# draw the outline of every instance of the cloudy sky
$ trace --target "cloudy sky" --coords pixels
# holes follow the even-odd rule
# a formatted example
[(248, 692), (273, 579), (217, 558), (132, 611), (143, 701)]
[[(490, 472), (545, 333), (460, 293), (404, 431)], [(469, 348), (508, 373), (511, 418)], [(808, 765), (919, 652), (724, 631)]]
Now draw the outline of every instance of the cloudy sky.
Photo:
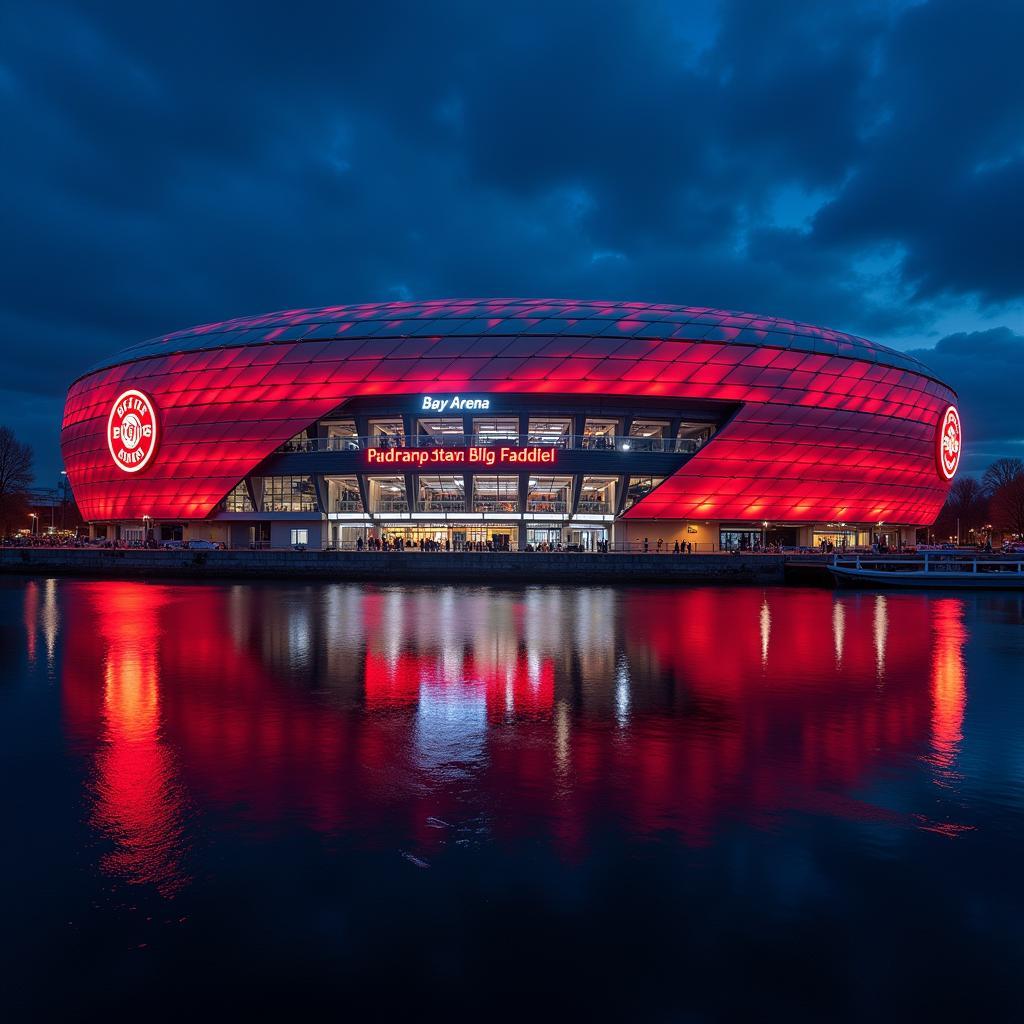
[(61, 402), (68, 383), (95, 360), (130, 343), (191, 324), (277, 309), (386, 299), (491, 295), (631, 299), (714, 306), (792, 317), (859, 334), (917, 354), (961, 393), (971, 471), (1000, 454), (1024, 454), (1024, 72), (1024, 4), (1020, 0), (659, 2), (654, 0), (427, 3), (54, 3), (4, 4), (0, 16), (0, 194), (4, 247), (0, 291), (0, 419), (36, 445), (40, 485), (57, 477)]

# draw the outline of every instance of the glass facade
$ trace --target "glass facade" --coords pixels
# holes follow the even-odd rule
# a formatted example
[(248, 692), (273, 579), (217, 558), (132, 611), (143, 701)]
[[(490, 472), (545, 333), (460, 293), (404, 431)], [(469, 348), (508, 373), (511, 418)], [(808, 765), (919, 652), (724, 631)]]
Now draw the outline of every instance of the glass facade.
[(571, 506), (572, 476), (540, 476), (530, 477), (526, 513), (556, 514), (566, 514)]
[(473, 511), (489, 513), (519, 513), (519, 478), (514, 475), (500, 476), (485, 474), (478, 474), (473, 477)]
[(255, 508), (246, 485), (245, 481), (241, 481), (231, 490), (222, 503), (223, 510), (230, 512), (254, 512)]
[(422, 512), (447, 513), (460, 513), (466, 511), (464, 480), (462, 476), (450, 475), (427, 476), (422, 474), (418, 479), (418, 509)]
[(262, 500), (261, 507), (263, 512), (314, 512), (319, 511), (314, 482), (312, 476), (268, 476), (262, 478)]
[(405, 482), (403, 476), (381, 476), (379, 477), (368, 477), (366, 483), (370, 507), (370, 512), (383, 514), (404, 513), (409, 511), (405, 488)]
[(618, 481), (617, 477), (584, 476), (582, 482), (582, 489), (576, 512), (583, 514), (614, 514), (616, 510), (616, 492)]
[(358, 481), (355, 476), (325, 478), (328, 508), (328, 512), (343, 513), (356, 513), (364, 511)]
[(630, 476), (625, 501), (625, 508), (627, 509), (647, 495), (664, 481), (664, 477), (644, 476)]

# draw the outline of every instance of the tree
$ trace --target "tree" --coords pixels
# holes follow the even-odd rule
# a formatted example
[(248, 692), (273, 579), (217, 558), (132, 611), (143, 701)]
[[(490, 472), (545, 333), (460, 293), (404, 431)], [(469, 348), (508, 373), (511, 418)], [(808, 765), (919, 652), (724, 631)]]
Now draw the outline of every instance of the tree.
[(0, 427), (0, 535), (6, 536), (11, 533), (14, 525), (19, 519), (24, 517), (28, 498), (28, 489), (33, 479), (33, 454), (30, 445), (18, 441), (12, 431), (6, 427)]
[(961, 540), (970, 540), (972, 528), (976, 537), (981, 533), (988, 515), (988, 502), (982, 484), (973, 477), (964, 476), (958, 478), (952, 485), (946, 501), (935, 523), (934, 532), (941, 538), (959, 535)]
[(991, 512), (994, 526), (1001, 531), (1024, 537), (1024, 465), (1021, 471), (998, 486), (991, 498)]
[(1005, 457), (997, 460), (991, 464), (985, 472), (982, 479), (982, 485), (986, 493), (990, 496), (995, 494), (1000, 487), (1024, 475), (1024, 459)]

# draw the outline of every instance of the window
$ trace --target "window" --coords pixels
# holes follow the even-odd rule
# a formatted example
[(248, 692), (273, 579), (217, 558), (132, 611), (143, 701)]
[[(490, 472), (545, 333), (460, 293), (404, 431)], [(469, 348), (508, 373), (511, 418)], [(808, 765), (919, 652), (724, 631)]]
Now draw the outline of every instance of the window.
[(422, 475), (418, 477), (419, 510), (425, 512), (466, 512), (463, 477), (450, 475), (440, 476), (428, 476)]
[(722, 551), (737, 551), (760, 550), (763, 533), (759, 530), (737, 529), (720, 529), (720, 547)]
[(693, 453), (699, 450), (710, 438), (717, 428), (714, 424), (696, 422), (684, 423), (680, 425), (678, 433), (678, 441), (677, 450), (686, 453)]
[(311, 438), (308, 430), (304, 429), (289, 440), (280, 445), (277, 451), (283, 453), (304, 452), (316, 450), (315, 439)]
[(626, 510), (639, 501), (664, 481), (664, 477), (634, 476), (629, 478), (625, 504)]
[(530, 417), (528, 424), (528, 443), (532, 445), (541, 445), (563, 447), (570, 447), (572, 434), (572, 426), (571, 419), (567, 417), (546, 418), (542, 417)]
[(263, 501), (262, 508), (264, 512), (284, 512), (317, 511), (318, 507), (313, 479), (309, 476), (271, 476), (263, 478)]
[(325, 422), (323, 426), (325, 430), (327, 442), (326, 446), (329, 451), (341, 451), (358, 449), (359, 445), (355, 422), (351, 420), (342, 420), (338, 421)]
[(326, 478), (328, 508), (330, 512), (340, 513), (363, 512), (363, 506), (356, 476)]
[(510, 417), (495, 418), (474, 418), (473, 423), (474, 443), (480, 445), (508, 442), (518, 443), (518, 419)]
[(291, 537), (291, 544), (294, 546), (306, 546), (308, 543), (308, 537), (309, 531), (305, 528), (297, 528), (290, 531)]
[(630, 427), (629, 436), (631, 449), (638, 451), (660, 451), (673, 450), (672, 440), (668, 437), (669, 431), (669, 424), (664, 421), (635, 420)]
[(585, 423), (583, 439), (583, 447), (589, 449), (614, 449), (616, 436), (618, 428), (618, 421), (614, 419), (604, 419), (588, 418)]
[(417, 427), (418, 438), (416, 443), (420, 446), (461, 446), (465, 444), (464, 425), (461, 418), (433, 418), (418, 420)]
[(584, 514), (613, 514), (615, 510), (615, 497), (617, 478), (611, 477), (585, 476), (582, 483), (582, 489), (577, 511)]
[(567, 476), (530, 477), (526, 512), (566, 514), (570, 509), (572, 477)]
[(229, 512), (251, 512), (255, 510), (244, 480), (234, 487), (224, 499), (222, 503), (223, 510)]
[(379, 447), (404, 447), (406, 442), (403, 421), (399, 416), (393, 418), (370, 420), (369, 425), (371, 439), (370, 443)]
[(367, 477), (367, 489), (371, 513), (404, 513), (409, 511), (404, 478), (400, 476), (388, 476), (384, 477)]
[(473, 512), (517, 513), (519, 509), (518, 490), (518, 476), (500, 476), (481, 474), (473, 477)]

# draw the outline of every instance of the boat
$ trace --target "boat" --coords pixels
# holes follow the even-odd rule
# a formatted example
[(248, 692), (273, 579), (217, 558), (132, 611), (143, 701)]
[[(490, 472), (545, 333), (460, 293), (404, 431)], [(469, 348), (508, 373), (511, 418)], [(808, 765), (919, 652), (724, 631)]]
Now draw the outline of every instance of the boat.
[(946, 552), (927, 552), (916, 556), (864, 556), (859, 554), (851, 556), (835, 555), (827, 567), (838, 585), (844, 586), (989, 590), (1004, 589), (1024, 591), (1024, 558), (980, 556), (967, 556)]

